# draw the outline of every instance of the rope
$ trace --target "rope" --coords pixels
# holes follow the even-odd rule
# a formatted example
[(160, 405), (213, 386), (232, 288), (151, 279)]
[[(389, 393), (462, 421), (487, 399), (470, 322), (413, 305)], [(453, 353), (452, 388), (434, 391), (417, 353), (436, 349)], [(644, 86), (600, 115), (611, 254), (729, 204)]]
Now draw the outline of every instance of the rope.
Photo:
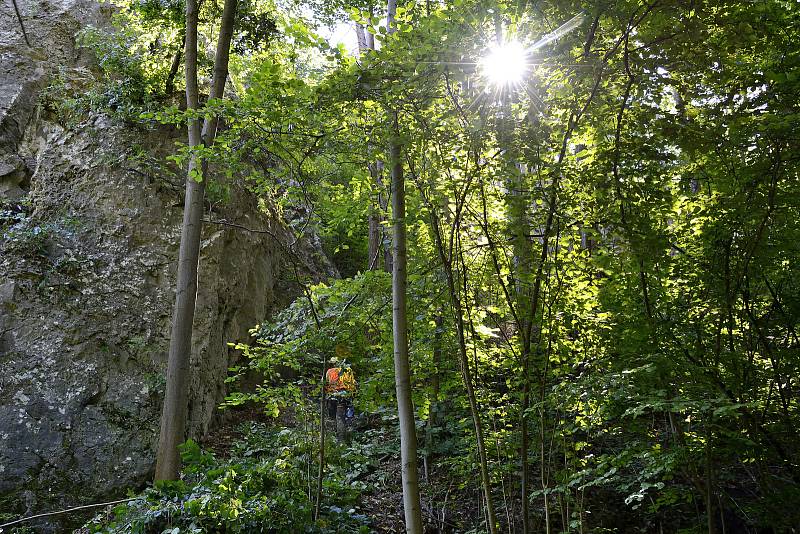
[(62, 514), (85, 509), (105, 506), (127, 502), (139, 499), (142, 497), (134, 497), (113, 501), (80, 506), (58, 511), (43, 513), (18, 519), (14, 521), (0, 525), (0, 531), (1, 533), (3, 528), (38, 518), (55, 515)]

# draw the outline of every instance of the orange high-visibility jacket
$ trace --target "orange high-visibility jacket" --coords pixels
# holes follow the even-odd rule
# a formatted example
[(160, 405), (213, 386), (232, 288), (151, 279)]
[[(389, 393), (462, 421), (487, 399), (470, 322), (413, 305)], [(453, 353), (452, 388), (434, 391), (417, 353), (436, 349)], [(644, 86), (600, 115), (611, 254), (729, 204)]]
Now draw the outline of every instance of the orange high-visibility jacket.
[(350, 368), (342, 370), (342, 367), (332, 367), (326, 373), (326, 383), (325, 388), (327, 393), (333, 393), (341, 391), (345, 391), (354, 392), (356, 388), (356, 384), (353, 372)]

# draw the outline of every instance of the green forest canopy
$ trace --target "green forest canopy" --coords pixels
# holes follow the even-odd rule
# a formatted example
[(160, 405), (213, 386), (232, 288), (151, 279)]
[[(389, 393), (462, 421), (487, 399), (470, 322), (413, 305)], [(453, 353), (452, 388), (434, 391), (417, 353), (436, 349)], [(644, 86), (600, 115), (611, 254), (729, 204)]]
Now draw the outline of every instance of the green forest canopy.
[[(469, 407), (474, 402), (487, 446), (488, 487), (501, 531), (522, 531), (522, 515), (531, 514), (531, 531), (750, 531), (763, 527), (786, 532), (800, 524), (800, 446), (798, 442), (800, 181), (800, 8), (792, 1), (454, 1), (398, 2), (393, 34), (385, 27), (385, 6), (364, 1), (284, 3), (267, 0), (241, 0), (233, 39), (228, 98), (204, 102), (201, 111), (188, 115), (180, 105), (182, 82), (183, 3), (176, 0), (135, 0), (121, 8), (117, 33), (88, 29), (81, 38), (96, 52), (103, 79), (91, 91), (59, 105), (65, 119), (88, 110), (102, 111), (147, 128), (159, 122), (184, 125), (190, 117), (219, 113), (224, 123), (215, 142), (198, 153), (220, 174), (243, 176), (268, 205), (291, 213), (296, 236), (318, 232), (343, 279), (316, 286), (257, 332), (259, 344), (244, 348), (251, 364), (268, 376), (262, 389), (231, 395), (229, 404), (261, 399), (275, 414), (300, 391), (283, 383), (275, 367), (289, 366), (315, 385), (323, 358), (345, 353), (360, 377), (359, 410), (376, 413), (392, 409), (394, 388), (389, 247), (392, 222), (389, 145), (399, 145), (406, 184), (410, 363), (421, 456), (437, 467), (437, 475), (477, 489), (479, 456)], [(221, 5), (207, 0), (200, 5), (200, 93), (207, 87)], [(352, 51), (319, 37), (323, 29), (342, 22), (373, 36), (375, 46)], [(502, 42), (524, 49), (525, 70), (504, 81), (486, 74), (513, 68), (482, 59)], [(208, 195), (225, 201), (224, 180), (211, 179)], [(184, 164), (190, 150), (181, 148), (174, 161)]]

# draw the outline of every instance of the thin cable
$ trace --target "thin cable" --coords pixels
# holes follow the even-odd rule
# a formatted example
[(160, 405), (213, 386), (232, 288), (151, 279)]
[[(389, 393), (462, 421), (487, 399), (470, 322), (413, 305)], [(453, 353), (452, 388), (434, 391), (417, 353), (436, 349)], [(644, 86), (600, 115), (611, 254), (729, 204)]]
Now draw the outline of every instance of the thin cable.
[(127, 502), (139, 499), (142, 497), (133, 497), (114, 501), (85, 505), (59, 511), (44, 513), (22, 518), (11, 522), (0, 525), (0, 531), (1, 533), (3, 528), (38, 518), (49, 516), (62, 514), (85, 509), (105, 506)]

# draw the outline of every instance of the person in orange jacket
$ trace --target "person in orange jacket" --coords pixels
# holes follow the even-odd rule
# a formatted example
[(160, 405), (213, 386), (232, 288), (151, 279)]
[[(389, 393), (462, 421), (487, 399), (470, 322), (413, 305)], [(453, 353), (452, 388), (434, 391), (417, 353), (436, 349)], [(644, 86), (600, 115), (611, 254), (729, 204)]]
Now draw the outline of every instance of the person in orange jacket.
[(337, 359), (332, 359), (333, 366), (326, 371), (325, 390), (328, 395), (328, 401), (327, 405), (329, 417), (332, 419), (337, 418), (337, 427), (340, 420), (343, 422), (345, 418), (353, 416), (352, 397), (355, 393), (357, 386), (354, 374), (350, 365), (343, 361), (340, 364)]

